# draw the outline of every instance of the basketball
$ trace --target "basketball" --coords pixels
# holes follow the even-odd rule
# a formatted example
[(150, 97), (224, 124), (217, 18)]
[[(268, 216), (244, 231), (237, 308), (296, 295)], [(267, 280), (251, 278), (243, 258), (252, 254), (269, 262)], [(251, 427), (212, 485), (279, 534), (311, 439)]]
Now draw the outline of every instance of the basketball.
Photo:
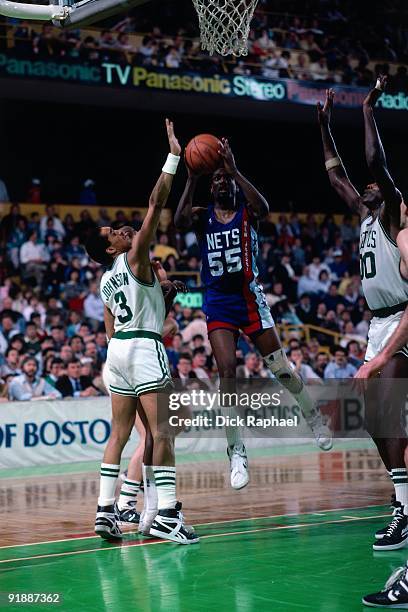
[(188, 144), (185, 151), (185, 157), (186, 163), (191, 170), (198, 174), (210, 174), (219, 168), (222, 164), (222, 158), (218, 152), (220, 144), (220, 142), (218, 138), (210, 134), (200, 134), (192, 139)]

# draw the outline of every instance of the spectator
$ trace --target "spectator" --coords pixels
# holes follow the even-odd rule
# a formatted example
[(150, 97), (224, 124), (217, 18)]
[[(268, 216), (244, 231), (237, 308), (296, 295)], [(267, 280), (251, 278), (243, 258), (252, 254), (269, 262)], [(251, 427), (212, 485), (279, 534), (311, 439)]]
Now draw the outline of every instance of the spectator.
[(326, 368), (329, 363), (329, 355), (325, 352), (319, 352), (316, 357), (316, 359), (314, 368), (314, 372), (322, 379), (324, 378), (324, 373)]
[(357, 370), (364, 363), (364, 359), (362, 359), (362, 354), (360, 344), (355, 340), (351, 340), (346, 344), (348, 362), (352, 364)]
[(61, 221), (56, 214), (54, 206), (48, 205), (45, 210), (45, 215), (41, 218), (40, 223), (40, 236), (44, 239), (47, 230), (47, 226), (48, 222), (52, 223), (52, 228), (55, 232), (59, 240), (63, 240), (66, 234), (65, 229)]
[(104, 321), (104, 305), (100, 297), (99, 292), (98, 286), (96, 282), (92, 282), (89, 287), (89, 292), (87, 296), (84, 301), (84, 315), (88, 318), (95, 329)]
[(304, 356), (300, 348), (292, 348), (289, 352), (288, 357), (292, 367), (299, 375), (306, 384), (310, 380), (319, 378), (318, 374), (314, 372), (311, 366), (305, 363), (304, 362)]
[(201, 346), (194, 349), (193, 350), (192, 369), (195, 374), (200, 381), (201, 385), (208, 389), (212, 389), (210, 374), (206, 366), (207, 362), (207, 358), (206, 351), (204, 346)]
[(0, 377), (3, 379), (8, 376), (16, 376), (21, 374), (21, 370), (19, 366), (20, 360), (20, 354), (18, 350), (14, 348), (9, 347), (5, 353), (5, 363), (0, 366)]
[(52, 360), (50, 366), (50, 370), (48, 374), (46, 374), (45, 379), (48, 384), (56, 390), (57, 381), (62, 375), (63, 370), (65, 365), (63, 359), (51, 357)]
[(34, 322), (30, 321), (26, 325), (25, 335), (24, 340), (27, 354), (34, 356), (41, 350), (41, 345), (40, 340), (38, 335), (37, 326)]
[(192, 370), (192, 359), (188, 353), (182, 353), (177, 364), (177, 368), (174, 382), (176, 390), (191, 389), (196, 385), (198, 387), (199, 386), (196, 373)]
[(93, 386), (91, 377), (81, 375), (81, 363), (79, 359), (74, 358), (67, 364), (67, 374), (59, 377), (56, 383), (56, 388), (64, 398), (68, 397), (72, 397), (76, 398), (81, 397), (89, 397), (96, 396), (99, 394), (96, 388)]
[(333, 351), (334, 360), (329, 363), (326, 367), (324, 373), (324, 378), (327, 379), (335, 378), (336, 379), (344, 379), (353, 378), (357, 371), (357, 368), (347, 361), (347, 351), (344, 347), (336, 346)]
[(323, 270), (329, 274), (330, 270), (328, 266), (324, 263), (322, 263), (320, 257), (316, 256), (314, 256), (311, 264), (309, 264), (309, 278), (313, 280), (314, 281), (320, 280), (320, 275)]
[(305, 293), (300, 296), (299, 304), (296, 308), (296, 314), (301, 321), (305, 324), (316, 324), (316, 320), (315, 311), (312, 305), (311, 299), (309, 294)]
[(1, 319), (0, 332), (0, 352), (3, 353), (5, 352), (10, 341), (13, 337), (18, 334), (18, 329), (12, 317), (7, 312), (2, 315)]
[(237, 378), (244, 379), (270, 378), (270, 372), (263, 366), (263, 362), (260, 358), (259, 355), (253, 352), (248, 352), (245, 356), (245, 364), (237, 367)]
[(37, 232), (33, 231), (30, 235), (28, 241), (21, 246), (20, 253), (20, 261), (23, 267), (23, 273), (25, 278), (29, 278), (34, 277), (37, 285), (41, 285), (43, 276), (47, 266), (47, 262), (49, 261), (50, 257), (45, 248), (43, 243), (39, 243)]
[(58, 399), (62, 395), (42, 377), (37, 376), (38, 366), (37, 360), (33, 357), (26, 357), (22, 363), (22, 374), (14, 378), (9, 385), (9, 394), (10, 400), (26, 401), (30, 400), (47, 399)]

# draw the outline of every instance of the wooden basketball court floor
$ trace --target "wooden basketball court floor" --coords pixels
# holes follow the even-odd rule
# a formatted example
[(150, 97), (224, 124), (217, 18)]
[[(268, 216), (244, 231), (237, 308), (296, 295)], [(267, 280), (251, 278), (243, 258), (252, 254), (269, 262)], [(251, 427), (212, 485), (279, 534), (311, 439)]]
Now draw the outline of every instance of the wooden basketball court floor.
[[(122, 544), (105, 542), (93, 534), (93, 525), (98, 487), (98, 464), (79, 464), (0, 471), (0, 609), (18, 610), (27, 607), (39, 610), (94, 611), (118, 612), (126, 609), (147, 612), (189, 612), (214, 610), (245, 612), (271, 611), (350, 612), (363, 609), (361, 596), (381, 588), (392, 570), (405, 563), (408, 550), (374, 553), (371, 547), (375, 530), (387, 523), (390, 513), (387, 503), (393, 489), (375, 450), (368, 442), (338, 444), (331, 453), (320, 453), (310, 446), (263, 449), (250, 453), (251, 483), (239, 492), (230, 489), (227, 462), (222, 454), (181, 456), (178, 465), (178, 497), (182, 500), (187, 522), (194, 524), (201, 537), (200, 545), (184, 546), (140, 536), (128, 528)], [(8, 604), (8, 593), (59, 593), (60, 602), (56, 604)]]

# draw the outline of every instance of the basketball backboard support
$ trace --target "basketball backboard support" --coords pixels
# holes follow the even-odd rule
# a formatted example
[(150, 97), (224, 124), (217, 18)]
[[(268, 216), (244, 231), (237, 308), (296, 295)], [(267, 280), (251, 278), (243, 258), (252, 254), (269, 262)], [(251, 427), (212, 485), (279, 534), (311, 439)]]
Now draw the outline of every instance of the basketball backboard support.
[(16, 0), (0, 0), (0, 14), (10, 17), (31, 20), (35, 20), (52, 21), (54, 25), (61, 28), (78, 27), (89, 25), (97, 21), (100, 21), (120, 12), (129, 10), (137, 6), (150, 1), (148, 0), (50, 0), (47, 2), (29, 3), (19, 2)]

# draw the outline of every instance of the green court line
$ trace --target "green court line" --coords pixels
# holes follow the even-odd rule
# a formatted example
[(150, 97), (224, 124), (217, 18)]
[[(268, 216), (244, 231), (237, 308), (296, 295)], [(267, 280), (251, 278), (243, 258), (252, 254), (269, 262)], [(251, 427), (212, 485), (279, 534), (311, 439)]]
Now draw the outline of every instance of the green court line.
[[(0, 469), (0, 479), (11, 478), (26, 478), (47, 475), (72, 474), (90, 472), (98, 472), (100, 469), (100, 462), (91, 461), (89, 462), (83, 462), (52, 465), (44, 465), (16, 468)], [(269, 448), (249, 449), (248, 452), (249, 458), (276, 456), (284, 456), (299, 455), (319, 452), (323, 452), (318, 449), (315, 444), (298, 444), (296, 445), (277, 445)], [(177, 464), (194, 463), (213, 461), (226, 460), (226, 452), (184, 453), (179, 452), (177, 455)], [(366, 440), (353, 440), (342, 442), (334, 443), (334, 448), (329, 453), (338, 451), (357, 450), (361, 450), (375, 448), (373, 442), (368, 439)], [(122, 469), (126, 469), (129, 459), (124, 459), (121, 465)]]

